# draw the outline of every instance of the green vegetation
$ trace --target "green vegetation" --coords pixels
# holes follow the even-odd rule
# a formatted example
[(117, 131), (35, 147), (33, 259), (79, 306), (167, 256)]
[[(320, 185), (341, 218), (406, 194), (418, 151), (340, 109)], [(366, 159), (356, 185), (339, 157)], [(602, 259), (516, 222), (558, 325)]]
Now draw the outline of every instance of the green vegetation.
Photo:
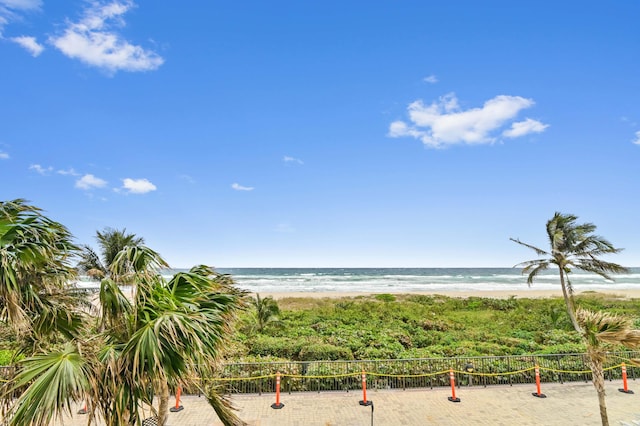
[[(166, 425), (170, 388), (189, 387), (205, 394), (224, 425), (245, 425), (232, 411), (215, 386), (203, 384), (199, 377), (213, 377), (226, 337), (231, 334), (236, 311), (243, 306), (243, 293), (235, 289), (230, 278), (201, 265), (165, 280), (158, 270), (169, 266), (157, 252), (139, 244), (142, 240), (121, 231), (112, 232), (119, 250), (112, 258), (104, 257), (108, 267), (97, 298), (90, 305), (85, 293), (77, 290), (71, 283), (76, 271), (70, 263), (81, 250), (71, 243), (72, 236), (64, 226), (45, 217), (39, 209), (21, 200), (0, 202), (0, 320), (4, 323), (5, 353), (18, 368), (15, 376), (0, 385), (3, 425), (47, 425), (71, 410), (72, 404), (86, 402), (91, 421), (95, 415), (108, 425), (142, 424), (143, 408), (157, 401), (157, 424)], [(122, 293), (118, 283), (132, 284), (131, 300)]]
[[(283, 359), (292, 360), (375, 359), (469, 356), (567, 353), (586, 352), (586, 347), (580, 335), (574, 330), (566, 311), (562, 297), (538, 299), (514, 298), (499, 299), (474, 297), (462, 298), (405, 294), (394, 296), (394, 300), (386, 296), (375, 295), (350, 298), (286, 298), (279, 301), (279, 327), (265, 327), (262, 332), (245, 328), (236, 333), (227, 355), (228, 361), (249, 361)], [(635, 318), (640, 318), (640, 305), (637, 300), (627, 300), (611, 295), (593, 292), (575, 297), (576, 303), (592, 310), (604, 310)]]

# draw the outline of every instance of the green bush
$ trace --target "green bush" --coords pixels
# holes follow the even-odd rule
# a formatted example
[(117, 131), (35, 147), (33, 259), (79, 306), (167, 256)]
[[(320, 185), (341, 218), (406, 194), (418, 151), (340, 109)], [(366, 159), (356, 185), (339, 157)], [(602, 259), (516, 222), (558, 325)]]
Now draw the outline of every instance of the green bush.
[(260, 335), (246, 342), (250, 349), (249, 350), (249, 355), (264, 356), (270, 356), (288, 359), (297, 359), (299, 352), (306, 342), (301, 339), (295, 339), (276, 337), (264, 336)]
[(385, 302), (392, 302), (396, 300), (396, 296), (392, 294), (389, 294), (385, 293), (383, 294), (379, 294), (375, 295), (375, 298), (378, 300)]
[(327, 343), (316, 343), (303, 347), (298, 354), (298, 359), (302, 361), (331, 360), (349, 360), (354, 359), (353, 353), (348, 348), (335, 346)]

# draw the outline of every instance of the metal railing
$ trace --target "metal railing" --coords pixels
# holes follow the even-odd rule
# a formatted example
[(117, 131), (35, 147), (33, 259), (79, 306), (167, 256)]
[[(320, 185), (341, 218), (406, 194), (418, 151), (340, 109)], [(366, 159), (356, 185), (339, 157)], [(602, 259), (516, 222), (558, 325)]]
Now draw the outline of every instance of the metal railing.
[[(376, 389), (430, 388), (449, 385), (449, 369), (456, 370), (456, 382), (459, 386), (476, 386), (507, 385), (531, 383), (535, 380), (533, 366), (540, 366), (541, 382), (560, 382), (591, 381), (590, 369), (586, 353), (573, 354), (529, 355), (382, 360), (290, 362), (246, 363), (230, 363), (223, 366), (220, 377), (212, 380), (223, 383), (227, 393), (252, 393), (273, 392), (277, 373), (281, 373), (281, 392), (310, 391), (348, 391), (361, 389), (360, 373), (366, 370), (368, 377), (368, 388)], [(621, 379), (621, 371), (612, 367), (627, 361), (627, 375), (630, 380), (640, 376), (640, 368), (628, 364), (629, 359), (640, 358), (640, 352), (609, 352), (604, 365), (606, 379)]]
[[(541, 382), (571, 382), (592, 380), (586, 353), (567, 354), (499, 356), (377, 360), (286, 362), (243, 363), (228, 363), (223, 366), (218, 377), (202, 379), (223, 385), (225, 393), (261, 393), (274, 391), (277, 373), (281, 374), (281, 392), (314, 391), (352, 391), (361, 389), (361, 372), (367, 372), (369, 389), (389, 389), (430, 388), (450, 385), (448, 373), (450, 369), (455, 370), (457, 387), (524, 384), (533, 383), (535, 379), (533, 367), (539, 365)], [(604, 365), (606, 380), (621, 379), (621, 368), (612, 368), (627, 362), (627, 377), (633, 381), (640, 376), (640, 367), (631, 365), (628, 360), (640, 358), (640, 351), (608, 352)], [(14, 366), (0, 367), (0, 380), (10, 381), (16, 372)]]

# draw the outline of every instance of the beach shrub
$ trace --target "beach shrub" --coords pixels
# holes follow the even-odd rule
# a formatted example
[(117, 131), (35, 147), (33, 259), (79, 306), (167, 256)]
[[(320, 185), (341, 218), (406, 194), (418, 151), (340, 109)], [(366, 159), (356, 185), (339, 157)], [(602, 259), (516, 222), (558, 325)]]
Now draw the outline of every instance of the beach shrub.
[(547, 346), (537, 353), (544, 354), (561, 354), (584, 353), (586, 350), (586, 346), (581, 343), (566, 343), (562, 344), (559, 344)]
[(376, 300), (379, 300), (385, 302), (392, 302), (396, 300), (396, 296), (392, 294), (382, 293), (384, 294), (379, 294), (375, 295)]
[(331, 360), (350, 360), (354, 359), (353, 354), (349, 348), (336, 346), (328, 343), (316, 343), (303, 347), (298, 354), (298, 359), (302, 361)]
[[(434, 295), (394, 295), (396, 301), (382, 302), (374, 295), (335, 299), (292, 298), (279, 301), (283, 327), (267, 329), (261, 338), (240, 333), (234, 338), (242, 344), (229, 351), (241, 356), (271, 356), (295, 360), (300, 356), (302, 348), (309, 345), (324, 344), (347, 349), (357, 359), (407, 358), (424, 356), (499, 355), (545, 353), (576, 351), (581, 337), (572, 329), (561, 298), (534, 299), (518, 298), (501, 299), (471, 298), (471, 306), (465, 299)], [(606, 305), (630, 317), (640, 318), (640, 305), (638, 301), (609, 298), (599, 295), (590, 295), (591, 304), (599, 306)], [(351, 359), (347, 352), (346, 359)]]
[(547, 330), (549, 331), (542, 332), (537, 340), (541, 344), (545, 346), (549, 346), (560, 345), (567, 343), (582, 343), (582, 339), (575, 331), (555, 330)]
[(264, 356), (270, 356), (288, 359), (296, 359), (302, 347), (306, 342), (302, 339), (294, 339), (259, 335), (247, 342), (249, 349), (249, 355)]

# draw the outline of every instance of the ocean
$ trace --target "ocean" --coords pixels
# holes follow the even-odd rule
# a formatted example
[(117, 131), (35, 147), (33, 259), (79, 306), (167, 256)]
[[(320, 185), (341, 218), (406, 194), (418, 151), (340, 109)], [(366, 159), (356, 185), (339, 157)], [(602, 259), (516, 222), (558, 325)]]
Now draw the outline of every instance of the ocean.
[[(374, 293), (398, 293), (452, 291), (524, 291), (528, 289), (526, 278), (518, 268), (217, 268), (218, 272), (232, 275), (238, 287), (251, 292), (264, 293), (291, 292), (351, 292)], [(640, 268), (632, 268), (629, 273), (614, 276), (614, 281), (609, 281), (595, 274), (576, 271), (571, 273), (570, 279), (576, 291), (597, 290), (640, 289)], [(560, 290), (558, 274), (551, 269), (538, 276), (530, 290)]]
[[(218, 272), (231, 275), (239, 288), (256, 293), (317, 292), (405, 293), (418, 292), (434, 292), (497, 291), (560, 290), (557, 272), (553, 270), (546, 271), (538, 276), (531, 287), (527, 286), (526, 278), (518, 268), (216, 268)], [(570, 278), (575, 291), (640, 289), (640, 268), (631, 268), (628, 274), (613, 275), (614, 281), (606, 280), (596, 274), (575, 271), (571, 273)], [(77, 286), (85, 288), (97, 288), (98, 283), (85, 280), (78, 281)], [(187, 269), (174, 269), (162, 272), (164, 277), (169, 278), (176, 272), (187, 271)]]

